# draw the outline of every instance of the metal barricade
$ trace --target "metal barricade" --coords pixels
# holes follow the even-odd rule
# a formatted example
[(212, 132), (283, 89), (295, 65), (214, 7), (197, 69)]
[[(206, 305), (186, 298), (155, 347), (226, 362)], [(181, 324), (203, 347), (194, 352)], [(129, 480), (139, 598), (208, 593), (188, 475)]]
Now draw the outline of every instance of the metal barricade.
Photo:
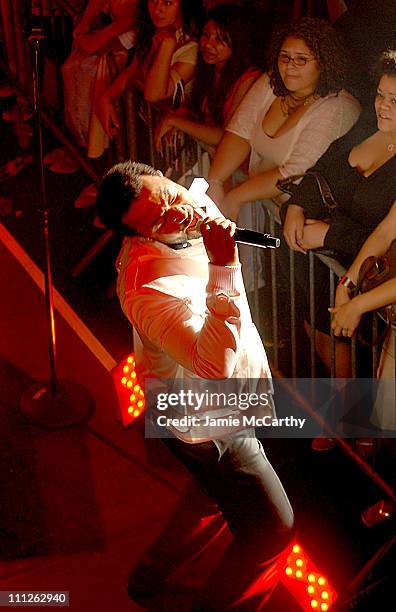
[[(269, 260), (267, 268), (270, 272), (270, 289), (266, 293), (268, 303), (260, 303), (257, 280), (258, 274), (257, 256), (253, 257), (254, 267), (254, 294), (252, 302), (252, 309), (255, 322), (260, 326), (259, 311), (271, 312), (270, 325), (266, 324), (266, 330), (261, 330), (265, 333), (271, 329), (272, 342), (270, 353), (273, 366), (279, 370), (279, 331), (284, 328), (285, 322), (290, 323), (290, 331), (288, 356), (290, 356), (289, 363), (282, 369), (294, 379), (298, 373), (298, 362), (297, 349), (298, 339), (303, 332), (297, 328), (298, 322), (296, 296), (295, 252), (289, 249), (289, 275), (288, 279), (290, 300), (287, 305), (283, 300), (280, 309), (279, 298), (279, 290), (280, 280), (277, 259), (278, 255), (276, 250), (271, 249), (265, 253)], [(317, 374), (319, 363), (315, 342), (315, 320), (316, 316), (315, 291), (315, 270), (318, 260), (328, 268), (329, 276), (329, 307), (334, 306), (336, 284), (336, 280), (345, 273), (345, 269), (338, 261), (326, 255), (310, 251), (308, 255), (309, 287), (308, 291), (309, 305), (308, 320), (311, 330), (309, 338), (309, 349), (307, 374), (314, 379)], [(283, 239), (280, 226), (279, 209), (277, 204), (270, 205), (256, 201), (255, 206), (265, 206), (268, 216), (268, 229), (270, 233)], [(378, 332), (377, 317), (373, 314), (371, 323), (373, 345), (371, 350), (372, 368), (372, 375), (375, 379), (379, 358), (379, 353), (377, 344)], [(351, 341), (351, 361), (350, 368), (352, 378), (357, 376), (357, 361), (356, 356), (361, 348), (354, 335)], [(336, 338), (331, 329), (331, 346), (329, 360), (330, 364), (329, 377), (336, 377)], [(255, 226), (251, 229), (259, 229)]]

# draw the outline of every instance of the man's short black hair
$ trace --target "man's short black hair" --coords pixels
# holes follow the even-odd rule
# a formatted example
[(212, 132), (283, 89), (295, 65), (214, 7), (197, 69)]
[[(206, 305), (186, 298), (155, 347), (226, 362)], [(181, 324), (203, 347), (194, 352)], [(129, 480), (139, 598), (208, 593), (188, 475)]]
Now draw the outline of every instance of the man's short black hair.
[(136, 162), (126, 161), (117, 164), (110, 169), (104, 176), (99, 186), (96, 201), (97, 212), (100, 220), (105, 226), (121, 234), (134, 235), (135, 233), (132, 229), (123, 224), (122, 218), (132, 205), (134, 200), (139, 197), (142, 187), (141, 175), (162, 176), (161, 172), (146, 164)]

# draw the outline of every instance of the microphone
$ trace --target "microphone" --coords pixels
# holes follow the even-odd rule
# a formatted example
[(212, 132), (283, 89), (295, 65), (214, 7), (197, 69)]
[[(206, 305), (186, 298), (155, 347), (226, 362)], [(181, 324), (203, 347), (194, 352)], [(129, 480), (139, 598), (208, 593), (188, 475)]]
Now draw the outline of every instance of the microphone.
[[(280, 245), (280, 239), (267, 234), (248, 229), (237, 227), (234, 236), (235, 242), (261, 248), (278, 248)], [(206, 193), (209, 185), (205, 179), (200, 177), (195, 177), (188, 191), (199, 203), (201, 210), (211, 217), (223, 216), (213, 201)], [(193, 227), (187, 228), (186, 233), (188, 238), (200, 237), (200, 232), (199, 227), (203, 219), (197, 219)]]
[[(261, 248), (276, 248), (280, 246), (280, 239), (267, 234), (243, 228), (239, 228), (237, 227), (234, 235), (234, 239), (236, 243), (244, 244)], [(201, 237), (200, 227), (202, 223), (203, 219), (197, 219), (195, 225), (189, 227), (185, 230), (186, 238), (191, 239)]]
[(234, 236), (235, 241), (238, 243), (254, 246), (262, 248), (278, 248), (280, 245), (280, 239), (272, 236), (270, 234), (264, 233), (259, 232), (247, 229), (237, 227)]

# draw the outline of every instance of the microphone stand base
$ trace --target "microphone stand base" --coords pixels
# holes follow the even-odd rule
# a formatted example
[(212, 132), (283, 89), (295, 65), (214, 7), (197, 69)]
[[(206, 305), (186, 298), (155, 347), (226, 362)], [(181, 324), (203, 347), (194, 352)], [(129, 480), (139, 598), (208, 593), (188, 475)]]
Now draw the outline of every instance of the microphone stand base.
[(20, 406), (20, 411), (24, 419), (29, 423), (39, 428), (44, 429), (53, 430), (67, 428), (74, 426), (84, 421), (88, 421), (94, 413), (95, 407), (94, 400), (88, 391), (80, 384), (70, 381), (61, 380), (57, 382), (56, 394), (52, 394), (50, 381), (40, 382), (35, 383), (26, 390), (21, 397)]

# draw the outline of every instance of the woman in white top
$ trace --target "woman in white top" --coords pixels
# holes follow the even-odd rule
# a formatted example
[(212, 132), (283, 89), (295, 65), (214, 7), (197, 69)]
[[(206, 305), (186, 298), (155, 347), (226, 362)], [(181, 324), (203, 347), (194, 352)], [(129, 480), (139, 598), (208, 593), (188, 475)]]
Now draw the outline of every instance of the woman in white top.
[(128, 83), (131, 82), (143, 92), (145, 101), (157, 102), (174, 98), (179, 86), (183, 86), (190, 82), (194, 75), (198, 52), (197, 36), (204, 18), (203, 0), (140, 0), (137, 11), (136, 22), (136, 53), (130, 66), (124, 70), (100, 99), (98, 113), (105, 132), (110, 138), (120, 126), (112, 101), (123, 93)]
[[(242, 206), (251, 201), (273, 198), (281, 193), (276, 186), (277, 180), (296, 174), (302, 173), (312, 166), (333, 141), (349, 130), (357, 120), (360, 110), (359, 103), (349, 94), (342, 89), (346, 70), (346, 61), (336, 33), (327, 22), (312, 18), (306, 18), (297, 23), (280, 26), (275, 32), (269, 48), (268, 72), (254, 84), (227, 127), (212, 164), (209, 175), (210, 195), (216, 200), (226, 217), (236, 219)], [(250, 154), (249, 178), (224, 195), (223, 184)]]

